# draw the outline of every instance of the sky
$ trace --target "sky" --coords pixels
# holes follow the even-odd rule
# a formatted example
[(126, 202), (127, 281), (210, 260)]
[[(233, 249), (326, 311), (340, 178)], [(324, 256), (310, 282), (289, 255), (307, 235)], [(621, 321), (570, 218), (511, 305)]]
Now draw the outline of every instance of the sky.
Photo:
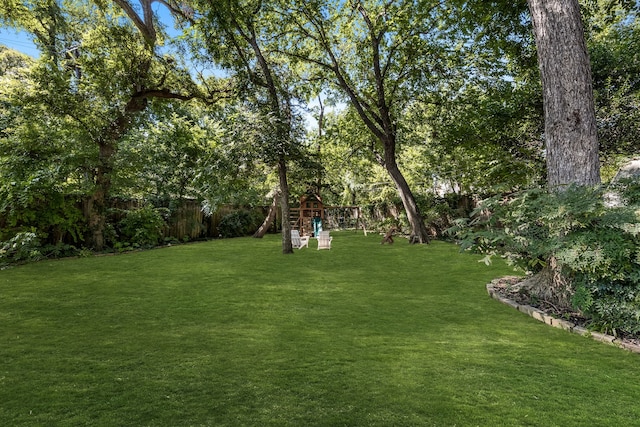
[(38, 57), (40, 53), (32, 41), (29, 35), (25, 32), (19, 32), (15, 30), (7, 28), (0, 28), (0, 44), (7, 46), (7, 47), (21, 52), (33, 57)]
[[(0, 44), (4, 45), (10, 48), (21, 52), (33, 57), (38, 57), (40, 53), (33, 42), (31, 36), (27, 33), (23, 31), (17, 31), (13, 29), (4, 27), (0, 27)], [(168, 31), (170, 35), (175, 35), (179, 34), (179, 30), (173, 30), (173, 20), (167, 8), (160, 4), (156, 4), (154, 10), (162, 22), (166, 23)]]

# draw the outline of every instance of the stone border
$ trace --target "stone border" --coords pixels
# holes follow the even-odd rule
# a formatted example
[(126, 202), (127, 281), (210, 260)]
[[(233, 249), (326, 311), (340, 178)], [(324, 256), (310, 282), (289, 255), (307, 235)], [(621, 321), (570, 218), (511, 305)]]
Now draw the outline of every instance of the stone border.
[(567, 320), (559, 319), (532, 306), (520, 304), (510, 299), (504, 297), (494, 290), (494, 283), (501, 279), (497, 279), (486, 285), (487, 291), (490, 297), (523, 313), (550, 326), (562, 329), (572, 333), (591, 338), (595, 340), (640, 354), (640, 345), (626, 342), (613, 336), (601, 333), (590, 331)]

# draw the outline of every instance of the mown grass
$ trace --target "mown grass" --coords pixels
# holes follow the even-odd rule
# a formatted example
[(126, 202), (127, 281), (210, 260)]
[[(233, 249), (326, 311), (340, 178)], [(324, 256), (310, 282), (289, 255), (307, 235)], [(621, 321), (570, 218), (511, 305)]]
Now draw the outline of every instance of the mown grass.
[(278, 238), (221, 240), (115, 256), (40, 262), (0, 272), (0, 426), (576, 426), (633, 426), (640, 417), (640, 356), (546, 326), (488, 298), (484, 286), (490, 279), (513, 272), (504, 265), (485, 266), (474, 256), (459, 253), (457, 247), (440, 241), (428, 246), (411, 246), (402, 241), (392, 246), (380, 246), (379, 237), (335, 232), (332, 251), (317, 251), (314, 246), (283, 257)]

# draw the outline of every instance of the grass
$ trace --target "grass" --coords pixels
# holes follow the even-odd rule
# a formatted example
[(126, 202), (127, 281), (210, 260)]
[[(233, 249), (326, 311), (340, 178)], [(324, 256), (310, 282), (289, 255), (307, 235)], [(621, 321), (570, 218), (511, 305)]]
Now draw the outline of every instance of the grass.
[(223, 240), (113, 256), (40, 262), (0, 272), (0, 426), (564, 426), (636, 426), (640, 417), (640, 356), (546, 326), (489, 298), (484, 287), (490, 279), (513, 272), (504, 265), (485, 266), (474, 256), (458, 253), (457, 247), (437, 241), (428, 246), (411, 246), (399, 241), (393, 246), (380, 246), (378, 237), (335, 232), (331, 251), (316, 251), (315, 242), (291, 256), (281, 255), (279, 238)]

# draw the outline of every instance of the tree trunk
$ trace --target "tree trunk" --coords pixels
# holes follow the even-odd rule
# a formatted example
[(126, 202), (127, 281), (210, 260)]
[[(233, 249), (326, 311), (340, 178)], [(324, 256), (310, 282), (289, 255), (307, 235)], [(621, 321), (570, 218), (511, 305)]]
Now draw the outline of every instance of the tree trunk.
[(279, 195), (276, 191), (273, 197), (273, 201), (269, 207), (268, 212), (262, 224), (258, 229), (253, 235), (252, 237), (257, 238), (263, 238), (266, 233), (273, 222), (276, 216), (277, 212), (277, 203)]
[(535, 296), (538, 300), (552, 303), (556, 307), (569, 310), (573, 307), (571, 302), (574, 289), (571, 282), (566, 276), (562, 274), (562, 267), (557, 265), (557, 261), (555, 257), (551, 257), (548, 261), (547, 265), (539, 272), (529, 277), (521, 283), (521, 286), (529, 290), (530, 294)]
[[(588, 186), (601, 184), (596, 123), (589, 56), (586, 47), (578, 0), (528, 0), (536, 43), (543, 90), (548, 188), (552, 191), (561, 191), (568, 185), (574, 184)], [(540, 298), (565, 307), (569, 306), (573, 291), (570, 280), (562, 274), (562, 267), (557, 265), (555, 258), (551, 257), (542, 271), (527, 280), (532, 292)]]
[(409, 239), (409, 243), (425, 243), (429, 244), (429, 234), (413, 194), (407, 182), (397, 164), (395, 156), (395, 141), (391, 138), (384, 142), (384, 160), (383, 165), (392, 179), (397, 189), (407, 216), (411, 229)]
[(95, 182), (95, 188), (85, 208), (85, 215), (89, 228), (88, 244), (93, 249), (99, 251), (103, 249), (105, 244), (104, 235), (104, 231), (106, 224), (106, 215), (108, 199), (111, 187), (111, 174), (113, 170), (112, 161), (116, 150), (115, 144), (108, 141), (99, 141), (99, 161), (96, 169)]
[(287, 179), (287, 172), (286, 161), (282, 156), (278, 163), (278, 170), (280, 186), (280, 202), (282, 214), (282, 250), (283, 254), (289, 254), (293, 253), (291, 237), (290, 211), (289, 202), (289, 191)]
[(588, 185), (596, 185), (600, 183), (598, 146), (590, 64), (585, 42), (578, 0), (528, 0), (538, 52), (538, 58), (543, 90), (547, 169), (547, 180), (550, 189), (557, 190), (569, 184)]

